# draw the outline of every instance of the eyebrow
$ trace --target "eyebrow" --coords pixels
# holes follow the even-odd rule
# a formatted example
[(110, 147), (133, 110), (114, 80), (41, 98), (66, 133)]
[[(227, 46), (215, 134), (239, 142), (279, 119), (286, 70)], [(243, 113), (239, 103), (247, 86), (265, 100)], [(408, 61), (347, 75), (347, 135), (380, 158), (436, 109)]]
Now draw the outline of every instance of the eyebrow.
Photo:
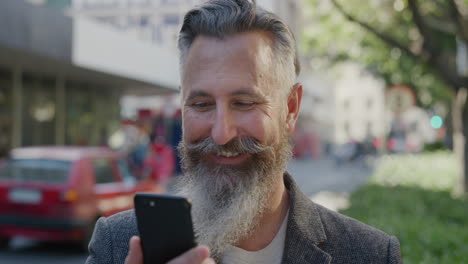
[(203, 91), (193, 91), (192, 93), (191, 91), (187, 98), (187, 100), (192, 100), (193, 98), (200, 97), (207, 97), (211, 96), (207, 93)]
[[(240, 89), (235, 91), (230, 94), (232, 96), (239, 96), (244, 95), (251, 96), (257, 98), (263, 98), (263, 95), (259, 94), (259, 93), (244, 89)], [(208, 97), (212, 96), (208, 93), (203, 91), (193, 91), (188, 95), (187, 100), (192, 100), (193, 98), (200, 97)]]
[(230, 94), (234, 96), (244, 95), (256, 97), (258, 98), (263, 96), (257, 92), (249, 90), (245, 90), (241, 89), (243, 90), (238, 90)]

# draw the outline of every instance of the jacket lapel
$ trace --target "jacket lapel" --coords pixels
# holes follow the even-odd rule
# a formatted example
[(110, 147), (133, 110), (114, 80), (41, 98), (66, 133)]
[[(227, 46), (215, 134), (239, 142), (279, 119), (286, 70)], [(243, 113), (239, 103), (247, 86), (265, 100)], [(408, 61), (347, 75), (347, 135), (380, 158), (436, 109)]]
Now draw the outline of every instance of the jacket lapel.
[(287, 226), (285, 246), (282, 263), (293, 264), (330, 264), (332, 257), (320, 248), (320, 243), (324, 242), (327, 238), (324, 229), (320, 216), (315, 204), (306, 196), (300, 191), (297, 185), (289, 174), (285, 172), (284, 179), (285, 185), (289, 192), (290, 200), (289, 218)]

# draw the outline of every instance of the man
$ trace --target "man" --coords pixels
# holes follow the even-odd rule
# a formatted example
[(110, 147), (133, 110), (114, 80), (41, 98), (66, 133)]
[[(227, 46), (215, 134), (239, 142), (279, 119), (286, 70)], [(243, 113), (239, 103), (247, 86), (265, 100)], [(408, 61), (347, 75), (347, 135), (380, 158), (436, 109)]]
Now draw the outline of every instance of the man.
[[(179, 194), (191, 198), (193, 204), (192, 213), (199, 244), (207, 246), (197, 246), (169, 263), (310, 263), (401, 263), (399, 243), (397, 239), (369, 226), (314, 204), (303, 194), (285, 169), (291, 154), (290, 135), (294, 130), (300, 107), (303, 89), (295, 80), (300, 71), (296, 53), (295, 43), (292, 33), (278, 17), (265, 11), (248, 0), (212, 0), (190, 11), (186, 14), (179, 38), (181, 61), (183, 139), (179, 146), (184, 174), (179, 183)], [(90, 247), (90, 254), (87, 263), (114, 263), (141, 264), (143, 258), (133, 210), (98, 220)]]

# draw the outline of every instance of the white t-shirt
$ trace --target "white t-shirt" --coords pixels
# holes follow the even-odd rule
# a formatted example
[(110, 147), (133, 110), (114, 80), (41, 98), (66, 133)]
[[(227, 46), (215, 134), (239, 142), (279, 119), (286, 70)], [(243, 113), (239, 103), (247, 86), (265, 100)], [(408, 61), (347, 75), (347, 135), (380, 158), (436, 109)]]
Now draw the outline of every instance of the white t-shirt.
[(266, 247), (260, 250), (256, 251), (247, 251), (237, 247), (232, 246), (224, 253), (222, 257), (221, 264), (250, 264), (254, 263), (263, 264), (280, 264), (282, 259), (284, 248), (285, 243), (287, 222), (288, 218), (289, 212), (288, 212), (278, 232), (275, 237), (270, 244)]

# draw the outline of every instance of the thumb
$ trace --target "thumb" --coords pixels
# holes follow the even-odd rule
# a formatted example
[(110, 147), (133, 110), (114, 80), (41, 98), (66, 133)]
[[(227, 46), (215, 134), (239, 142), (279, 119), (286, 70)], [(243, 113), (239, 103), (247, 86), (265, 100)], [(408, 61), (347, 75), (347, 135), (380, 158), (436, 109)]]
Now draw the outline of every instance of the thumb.
[(134, 236), (130, 239), (129, 244), (129, 251), (127, 256), (125, 260), (125, 264), (142, 264), (143, 262), (143, 257), (140, 239), (138, 236)]
[(214, 261), (208, 256), (210, 255), (209, 248), (205, 246), (197, 246), (178, 257), (172, 260), (168, 263), (166, 264), (199, 264), (203, 263), (210, 264), (214, 264)]

